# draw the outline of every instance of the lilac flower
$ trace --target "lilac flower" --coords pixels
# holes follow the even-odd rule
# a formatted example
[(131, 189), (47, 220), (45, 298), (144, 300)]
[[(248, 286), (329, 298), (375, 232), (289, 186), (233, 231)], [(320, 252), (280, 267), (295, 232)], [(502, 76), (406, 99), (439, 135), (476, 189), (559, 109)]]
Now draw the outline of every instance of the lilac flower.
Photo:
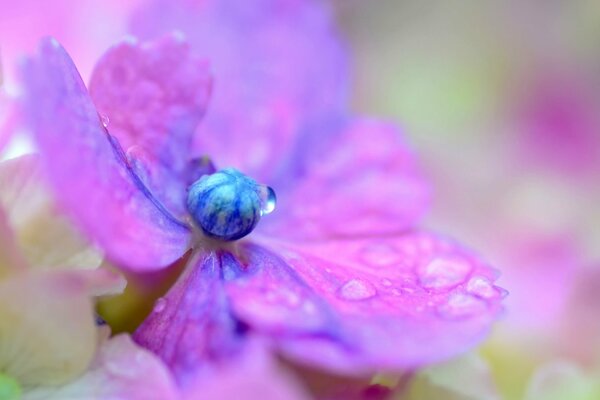
[[(135, 334), (136, 341), (161, 356), (183, 387), (192, 387), (198, 376), (211, 376), (214, 367), (226, 365), (248, 349), (250, 336), (267, 342), (270, 348), (297, 362), (343, 374), (360, 375), (414, 368), (453, 356), (476, 344), (485, 334), (500, 309), (502, 290), (493, 285), (496, 273), (471, 252), (451, 240), (414, 228), (426, 208), (429, 193), (411, 151), (393, 125), (370, 119), (354, 119), (345, 113), (336, 93), (344, 87), (328, 80), (338, 76), (319, 73), (323, 63), (326, 71), (336, 71), (339, 60), (294, 58), (293, 69), (314, 60), (320, 68), (307, 68), (292, 88), (315, 88), (288, 102), (285, 85), (256, 98), (269, 122), (267, 129), (256, 123), (238, 124), (231, 121), (249, 121), (260, 116), (248, 104), (264, 89), (250, 78), (242, 89), (232, 84), (229, 94), (220, 94), (216, 80), (216, 104), (206, 112), (211, 132), (199, 130), (198, 145), (205, 144), (210, 158), (243, 169), (237, 173), (244, 184), (228, 184), (218, 196), (197, 199), (197, 192), (186, 188), (228, 172), (214, 172), (212, 164), (191, 151), (195, 130), (205, 110), (212, 85), (205, 63), (193, 56), (184, 40), (178, 34), (153, 43), (124, 42), (109, 50), (96, 67), (88, 93), (67, 53), (53, 39), (43, 41), (38, 54), (24, 66), (25, 108), (49, 178), (59, 200), (78, 225), (105, 250), (108, 258), (125, 268), (138, 272), (166, 267), (192, 249), (187, 270)], [(260, 207), (262, 218), (247, 239), (231, 241), (232, 236), (212, 232), (196, 206), (227, 226), (241, 222), (249, 209)], [(298, 24), (326, 21), (318, 8), (306, 7), (297, 16)], [(271, 209), (266, 188), (252, 179), (269, 183), (278, 194), (278, 209), (271, 215), (262, 215)], [(266, 154), (257, 162), (256, 140), (266, 143)], [(312, 44), (330, 46), (333, 42), (328, 35)], [(240, 18), (261, 18), (245, 7)], [(284, 109), (269, 107), (283, 100)], [(219, 122), (234, 124), (221, 131)], [(282, 40), (269, 34), (265, 40)], [(246, 208), (244, 196), (253, 199)], [(290, 1), (291, 11), (300, 5)], [(241, 174), (251, 170), (252, 178)]]

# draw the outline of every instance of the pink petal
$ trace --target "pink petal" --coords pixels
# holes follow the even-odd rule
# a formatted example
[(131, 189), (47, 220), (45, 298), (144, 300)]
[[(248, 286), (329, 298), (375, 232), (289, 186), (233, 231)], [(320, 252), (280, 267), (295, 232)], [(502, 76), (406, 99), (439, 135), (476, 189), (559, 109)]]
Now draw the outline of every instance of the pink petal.
[(375, 239), (335, 240), (309, 246), (277, 246), (280, 257), (259, 246), (247, 245), (241, 262), (231, 263), (230, 268), (237, 264), (240, 276), (229, 281), (226, 287), (235, 317), (254, 330), (271, 338), (286, 355), (298, 361), (347, 374), (361, 374), (381, 370), (399, 370), (439, 361), (460, 353), (473, 346), (483, 338), (500, 310), (501, 290), (493, 285), (496, 273), (468, 251), (450, 241), (431, 234), (414, 232), (399, 236)]
[[(146, 166), (150, 171), (150, 186), (154, 194), (160, 194), (161, 200), (181, 214), (185, 210), (183, 197), (188, 183), (182, 179), (190, 158), (190, 151), (194, 132), (206, 109), (211, 89), (211, 79), (208, 69), (208, 63), (193, 56), (186, 41), (179, 36), (171, 35), (157, 41), (142, 44), (132, 39), (126, 40), (108, 50), (96, 66), (90, 82), (90, 93), (101, 115), (107, 119), (109, 132), (118, 139), (125, 150), (137, 145), (142, 152)], [(139, 156), (129, 153), (133, 157)]]
[(212, 253), (197, 256), (191, 261), (188, 269), (166, 296), (158, 300), (152, 313), (138, 329), (134, 336), (136, 342), (158, 354), (172, 370), (180, 385), (188, 387), (194, 380), (212, 373), (216, 367), (241, 351), (243, 344), (241, 335), (237, 331), (238, 327), (237, 322), (230, 314), (223, 285), (218, 256)]
[(183, 254), (188, 246), (189, 230), (166, 212), (158, 202), (154, 199), (132, 171), (115, 139), (108, 135), (78, 73), (69, 56), (54, 39), (46, 39), (41, 44), (38, 56), (31, 59), (24, 67), (25, 110), (41, 152), (41, 159), (57, 198), (78, 224), (82, 230), (99, 243), (113, 261), (136, 270), (156, 269), (169, 264)]
[(333, 237), (350, 237), (367, 234), (372, 235), (395, 233), (412, 226), (422, 217), (429, 203), (429, 191), (413, 154), (396, 128), (390, 124), (374, 120), (361, 119), (344, 125), (340, 128), (327, 127), (327, 131), (335, 128), (339, 132), (326, 138), (318, 131), (311, 136), (304, 136), (295, 158), (291, 158), (290, 167), (284, 173), (279, 185), (273, 185), (279, 199), (276, 211), (261, 222), (260, 229), (270, 235), (297, 240)]
[(249, 344), (243, 353), (231, 363), (222, 367), (215, 376), (208, 379), (197, 379), (186, 392), (184, 399), (189, 400), (203, 399), (208, 400), (235, 399), (240, 400), (278, 400), (282, 399), (291, 400), (309, 399), (309, 397), (288, 372), (272, 358), (262, 342), (249, 340)]
[(331, 23), (332, 14), (319, 3), (293, 0), (262, 0), (250, 2), (242, 0), (215, 0), (196, 2), (176, 2), (165, 0), (158, 0), (143, 5), (133, 24), (133, 32), (147, 38), (176, 29), (185, 33), (198, 53), (209, 58), (215, 75), (214, 96), (207, 115), (198, 132), (197, 150), (202, 155), (207, 154), (220, 166), (235, 167), (261, 181), (267, 181), (294, 145), (300, 129), (316, 120), (339, 114), (345, 108), (347, 97), (347, 74), (346, 55)]
[(271, 242), (268, 248), (277, 248), (279, 256), (259, 245), (240, 242), (234, 255), (228, 252), (211, 253), (200, 258), (166, 297), (158, 302), (154, 311), (136, 333), (137, 341), (156, 352), (171, 366), (179, 380), (185, 382), (188, 374), (202, 372), (240, 352), (245, 339), (251, 334), (259, 335), (293, 360), (337, 373), (366, 375), (383, 370), (399, 371), (446, 359), (475, 345), (484, 337), (501, 308), (502, 290), (493, 285), (496, 273), (471, 253), (448, 240), (426, 233), (413, 232), (386, 238), (331, 240), (304, 246)]
[(27, 393), (27, 398), (32, 400), (39, 399), (49, 400), (78, 399), (101, 400), (152, 400), (176, 400), (180, 398), (171, 376), (169, 372), (159, 359), (149, 352), (135, 345), (128, 335), (122, 334), (112, 338), (103, 344), (89, 369), (79, 378), (61, 387), (49, 387), (37, 389)]

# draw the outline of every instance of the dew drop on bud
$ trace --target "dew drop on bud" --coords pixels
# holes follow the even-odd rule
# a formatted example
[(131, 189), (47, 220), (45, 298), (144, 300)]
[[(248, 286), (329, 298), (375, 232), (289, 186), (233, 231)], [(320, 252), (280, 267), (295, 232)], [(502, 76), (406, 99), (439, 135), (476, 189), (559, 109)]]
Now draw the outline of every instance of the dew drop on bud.
[(261, 201), (261, 216), (269, 214), (275, 210), (276, 204), (276, 195), (274, 191), (271, 187), (262, 184), (259, 190), (259, 194)]

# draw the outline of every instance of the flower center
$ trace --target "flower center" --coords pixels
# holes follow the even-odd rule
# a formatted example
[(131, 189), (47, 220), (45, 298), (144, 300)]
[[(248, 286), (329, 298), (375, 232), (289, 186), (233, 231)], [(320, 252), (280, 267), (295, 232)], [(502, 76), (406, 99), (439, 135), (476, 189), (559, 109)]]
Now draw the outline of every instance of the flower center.
[(275, 192), (270, 187), (259, 184), (254, 180), (232, 168), (228, 168), (216, 172), (210, 175), (205, 175), (191, 185), (188, 190), (187, 208), (194, 220), (206, 235), (220, 240), (231, 241), (239, 239), (249, 234), (256, 226), (262, 216), (268, 214), (274, 210), (276, 202)]
[(17, 400), (21, 398), (21, 388), (18, 382), (13, 378), (5, 374), (0, 372), (0, 400)]

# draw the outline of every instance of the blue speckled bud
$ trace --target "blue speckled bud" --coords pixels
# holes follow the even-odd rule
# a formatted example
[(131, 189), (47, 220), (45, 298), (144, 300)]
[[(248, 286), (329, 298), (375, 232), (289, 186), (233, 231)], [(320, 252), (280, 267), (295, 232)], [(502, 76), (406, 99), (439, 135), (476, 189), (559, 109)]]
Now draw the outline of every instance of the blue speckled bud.
[(239, 239), (249, 234), (256, 226), (262, 215), (272, 211), (275, 201), (275, 196), (272, 189), (262, 185), (233, 168), (228, 168), (209, 175), (204, 175), (189, 187), (187, 203), (188, 210), (197, 224), (206, 235), (217, 239), (230, 241)]

